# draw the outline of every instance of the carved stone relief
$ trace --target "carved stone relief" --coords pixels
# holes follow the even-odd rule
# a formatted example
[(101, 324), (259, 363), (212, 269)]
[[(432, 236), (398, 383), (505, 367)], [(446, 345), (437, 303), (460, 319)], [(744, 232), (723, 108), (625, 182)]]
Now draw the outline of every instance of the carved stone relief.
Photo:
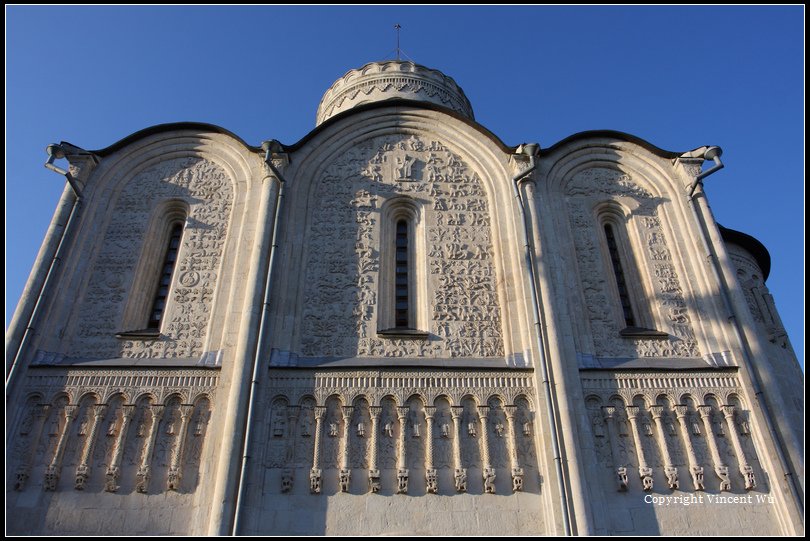
[[(592, 428), (591, 435), (600, 464), (605, 470), (604, 478), (614, 485), (618, 476), (618, 490), (661, 490), (652, 479), (663, 478), (670, 490), (732, 490), (737, 486), (752, 490), (763, 477), (751, 438), (740, 429), (739, 418), (744, 418), (747, 412), (741, 408), (739, 381), (735, 375), (681, 372), (676, 375), (605, 373), (582, 376), (583, 386), (587, 394), (586, 407)], [(601, 407), (605, 430), (597, 429), (592, 417), (597, 407)], [(607, 451), (601, 449), (601, 441), (608, 441)], [(604, 457), (612, 457), (612, 463), (606, 462)]]
[[(22, 416), (17, 426), (30, 436), (38, 435), (37, 447), (27, 458), (12, 450), (9, 466), (20, 471), (20, 491), (33, 484), (25, 482), (32, 477), (48, 491), (72, 489), (95, 492), (161, 492), (168, 489), (187, 493), (195, 490), (199, 483), (199, 469), (210, 410), (210, 401), (217, 384), (218, 376), (207, 369), (169, 370), (140, 369), (135, 376), (131, 370), (90, 370), (40, 369), (33, 375), (28, 375), (26, 384), (29, 394), (38, 396), (41, 401), (33, 411), (33, 421), (29, 421), (31, 408), (21, 408), (16, 414)], [(156, 397), (167, 405), (157, 405)], [(134, 403), (128, 402), (138, 396)]]
[[(224, 169), (213, 162), (199, 158), (188, 157), (167, 160), (142, 171), (129, 181), (112, 204), (115, 218), (106, 229), (88, 281), (88, 287), (75, 318), (78, 323), (74, 338), (67, 353), (68, 357), (101, 358), (128, 357), (197, 357), (201, 355), (226, 236), (233, 195), (231, 181)], [(114, 337), (117, 332), (136, 330), (121, 328), (128, 291), (139, 263), (140, 247), (144, 243), (151, 214), (161, 201), (180, 200), (188, 203), (189, 211), (175, 273), (175, 286), (165, 314), (160, 338), (156, 340), (121, 340)]]
[[(495, 481), (502, 473), (510, 479), (513, 492), (528, 490), (523, 480), (537, 478), (534, 417), (530, 399), (533, 395), (531, 372), (501, 371), (432, 372), (428, 378), (422, 371), (374, 369), (369, 370), (313, 371), (273, 369), (268, 386), (267, 442), (263, 446), (277, 459), (265, 460), (265, 466), (282, 471), (300, 466), (317, 472), (311, 479), (311, 493), (316, 494), (335, 489), (330, 481), (323, 485), (322, 480), (338, 479), (337, 490), (354, 493), (362, 487), (373, 493), (443, 493), (464, 492), (471, 482), (475, 491), (495, 493)], [(311, 448), (306, 457), (271, 452), (275, 439), (286, 441), (289, 437), (274, 436), (273, 423), (276, 408), (300, 408), (302, 418), (314, 409), (320, 411), (321, 451)], [(276, 480), (274, 486), (264, 488), (277, 492), (286, 488)], [(533, 480), (528, 491), (538, 490)], [(468, 471), (471, 467), (476, 474), (470, 478)], [(296, 446), (297, 452), (303, 454), (302, 446)], [(298, 421), (299, 430), (306, 423)], [(288, 449), (294, 444), (287, 440)]]
[[(488, 202), (479, 177), (460, 157), (438, 141), (428, 141), (414, 136), (388, 135), (361, 142), (336, 159), (322, 174), (317, 184), (307, 243), (308, 251), (302, 319), (301, 353), (306, 356), (465, 357), (497, 357), (503, 355), (501, 324), (490, 228)], [(403, 194), (413, 198), (423, 205), (428, 246), (426, 275), (428, 299), (429, 340), (384, 339), (377, 336), (380, 286), (380, 207), (384, 200)]]
[[(604, 168), (590, 168), (575, 175), (568, 184), (566, 198), (587, 314), (590, 321), (595, 354), (607, 357), (696, 357), (700, 356), (679, 277), (674, 266), (657, 208), (660, 203), (648, 192), (635, 183), (631, 177), (616, 170)], [(654, 289), (654, 297), (648, 302), (655, 303), (666, 319), (666, 331), (671, 334), (667, 340), (631, 339), (619, 338), (621, 316), (616, 313), (620, 308), (612, 299), (608, 280), (612, 279), (612, 269), (606, 268), (602, 254), (600, 228), (589, 208), (596, 202), (613, 200), (619, 197), (634, 199), (640, 206), (634, 212), (643, 227), (639, 230), (646, 245), (636, 248), (644, 263), (639, 269), (639, 273), (648, 273)]]

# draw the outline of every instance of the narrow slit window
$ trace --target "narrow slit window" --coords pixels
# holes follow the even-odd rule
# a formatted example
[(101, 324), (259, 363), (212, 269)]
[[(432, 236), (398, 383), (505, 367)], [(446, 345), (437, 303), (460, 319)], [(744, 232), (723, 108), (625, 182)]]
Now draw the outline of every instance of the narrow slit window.
[(623, 268), (615, 235), (611, 224), (605, 224), (604, 229), (609, 253), (613, 269), (622, 308), (624, 320), (627, 327), (635, 327), (636, 323), (626, 279)]
[(408, 267), (409, 263), (408, 258), (409, 245), (408, 232), (408, 223), (404, 220), (399, 220), (396, 225), (396, 231), (395, 244), (396, 248), (395, 271), (395, 328), (409, 328), (409, 282)]
[(160, 327), (166, 304), (169, 295), (172, 278), (179, 250), (183, 227), (181, 223), (177, 223), (173, 225), (169, 239), (163, 264), (161, 268), (161, 272), (149, 318), (148, 329), (159, 329)]

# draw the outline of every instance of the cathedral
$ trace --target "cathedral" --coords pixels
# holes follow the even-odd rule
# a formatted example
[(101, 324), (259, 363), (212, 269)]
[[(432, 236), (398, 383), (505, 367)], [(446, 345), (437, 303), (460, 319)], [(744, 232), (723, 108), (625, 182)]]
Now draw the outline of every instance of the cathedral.
[(222, 127), (197, 122), (151, 126), (103, 149), (88, 151), (66, 142), (49, 145), (47, 167), (66, 178), (65, 188), (6, 336), (6, 525), (8, 534), (89, 535), (804, 535), (804, 378), (767, 286), (770, 256), (759, 240), (717, 224), (703, 192), (703, 180), (724, 167), (719, 146), (667, 152), (634, 135), (609, 131), (580, 132), (554, 144), (509, 146), (474, 119), (473, 107), (456, 81), (437, 70), (400, 60), (369, 63), (342, 76), (323, 94), (313, 130), (293, 145), (270, 139), (254, 147)]

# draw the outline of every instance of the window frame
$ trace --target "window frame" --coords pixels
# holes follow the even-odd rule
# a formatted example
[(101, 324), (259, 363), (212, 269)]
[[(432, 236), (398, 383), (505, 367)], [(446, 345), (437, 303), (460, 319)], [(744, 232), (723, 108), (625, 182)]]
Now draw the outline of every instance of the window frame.
[[(425, 254), (426, 246), (424, 235), (423, 203), (409, 197), (398, 196), (384, 202), (381, 209), (380, 254), (380, 280), (378, 293), (377, 334), (381, 336), (397, 336), (426, 337), (428, 324), (427, 311), (427, 278)], [(407, 225), (408, 326), (404, 327), (396, 325), (396, 280), (397, 226), (403, 220)]]
[[(165, 326), (166, 314), (170, 312), (172, 295), (178, 274), (177, 269), (183, 254), (183, 241), (188, 226), (189, 206), (184, 200), (167, 200), (158, 205), (153, 212), (143, 238), (141, 251), (132, 281), (121, 324), (124, 330), (116, 335), (120, 338), (147, 337), (157, 337)], [(178, 224), (182, 227), (176, 258), (169, 285), (169, 290), (158, 327), (150, 327), (149, 325), (155, 301), (163, 274), (163, 269), (173, 231)]]

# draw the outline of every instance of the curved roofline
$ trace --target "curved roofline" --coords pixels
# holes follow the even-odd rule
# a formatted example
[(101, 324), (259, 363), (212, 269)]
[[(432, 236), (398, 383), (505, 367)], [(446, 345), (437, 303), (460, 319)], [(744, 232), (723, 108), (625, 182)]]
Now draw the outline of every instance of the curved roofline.
[(565, 145), (578, 140), (593, 138), (608, 138), (620, 140), (638, 145), (658, 156), (669, 159), (673, 159), (680, 156), (685, 152), (676, 152), (664, 150), (641, 138), (621, 131), (604, 130), (589, 130), (576, 133), (569, 136), (555, 143), (551, 146), (541, 150), (541, 156), (552, 153)]
[(725, 243), (738, 245), (743, 248), (753, 256), (763, 273), (763, 281), (766, 281), (769, 275), (771, 267), (771, 257), (766, 247), (759, 240), (752, 236), (745, 233), (724, 227), (718, 223), (718, 228)]
[[(356, 106), (329, 118), (292, 144), (282, 144), (282, 148), (288, 152), (296, 151), (320, 133), (351, 115), (379, 108), (403, 106), (422, 108), (441, 112), (465, 123), (490, 139), (504, 152), (510, 154), (515, 153), (519, 145), (508, 145), (494, 133), (480, 123), (446, 107), (433, 103), (401, 98), (392, 98)], [(106, 147), (88, 152), (104, 157), (140, 139), (159, 133), (178, 130), (198, 130), (224, 134), (234, 139), (253, 152), (261, 152), (261, 147), (246, 143), (242, 138), (231, 131), (215, 124), (191, 121), (182, 121), (155, 125), (135, 132)], [(589, 130), (570, 135), (547, 148), (541, 148), (540, 157), (549, 155), (565, 145), (580, 140), (598, 138), (611, 138), (636, 144), (661, 157), (671, 159), (681, 156), (684, 152), (675, 152), (662, 149), (639, 137), (623, 132), (612, 130)]]
[(514, 153), (518, 145), (512, 146), (506, 145), (499, 137), (481, 124), (447, 107), (430, 102), (400, 98), (389, 98), (355, 106), (329, 118), (317, 126), (298, 141), (290, 145), (282, 145), (286, 151), (296, 151), (310, 140), (330, 126), (354, 114), (379, 108), (403, 106), (414, 107), (438, 111), (453, 117), (467, 124), (492, 140), (506, 153)]
[(159, 124), (137, 131), (102, 149), (88, 151), (101, 157), (105, 157), (138, 140), (155, 134), (169, 131), (184, 130), (195, 130), (219, 133), (230, 136), (249, 149), (255, 151), (261, 151), (260, 147), (252, 146), (247, 143), (240, 137), (229, 130), (213, 124), (198, 122), (185, 121), (169, 123)]

